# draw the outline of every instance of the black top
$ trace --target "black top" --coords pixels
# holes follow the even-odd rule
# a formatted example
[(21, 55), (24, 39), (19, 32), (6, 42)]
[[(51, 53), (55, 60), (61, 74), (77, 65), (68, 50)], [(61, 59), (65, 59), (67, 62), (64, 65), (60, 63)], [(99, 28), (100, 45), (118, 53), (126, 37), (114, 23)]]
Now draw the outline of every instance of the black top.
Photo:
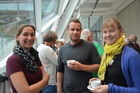
[(122, 71), (121, 64), (121, 58), (122, 54), (121, 54), (114, 56), (113, 60), (115, 61), (111, 64), (113, 65), (108, 65), (105, 76), (104, 84), (107, 84), (112, 83), (119, 86), (127, 87), (126, 79), (125, 78)]

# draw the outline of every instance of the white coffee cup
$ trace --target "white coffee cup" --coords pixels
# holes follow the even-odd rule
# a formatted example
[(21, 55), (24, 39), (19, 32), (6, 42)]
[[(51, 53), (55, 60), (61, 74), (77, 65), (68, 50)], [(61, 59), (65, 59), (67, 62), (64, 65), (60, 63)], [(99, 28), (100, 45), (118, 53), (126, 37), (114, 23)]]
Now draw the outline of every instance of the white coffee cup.
[(90, 85), (92, 89), (93, 89), (101, 85), (101, 81), (99, 80), (95, 80), (91, 81), (91, 84)]
[(67, 65), (71, 65), (69, 63), (75, 62), (75, 60), (67, 60)]

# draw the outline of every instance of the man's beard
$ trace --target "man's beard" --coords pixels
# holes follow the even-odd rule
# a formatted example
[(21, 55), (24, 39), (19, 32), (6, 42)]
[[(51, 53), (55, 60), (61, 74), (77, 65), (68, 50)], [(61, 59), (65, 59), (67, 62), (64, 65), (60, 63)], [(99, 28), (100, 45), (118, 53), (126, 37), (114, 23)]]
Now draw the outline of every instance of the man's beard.
[(80, 39), (81, 38), (74, 39), (70, 38), (70, 40), (74, 42), (78, 42)]

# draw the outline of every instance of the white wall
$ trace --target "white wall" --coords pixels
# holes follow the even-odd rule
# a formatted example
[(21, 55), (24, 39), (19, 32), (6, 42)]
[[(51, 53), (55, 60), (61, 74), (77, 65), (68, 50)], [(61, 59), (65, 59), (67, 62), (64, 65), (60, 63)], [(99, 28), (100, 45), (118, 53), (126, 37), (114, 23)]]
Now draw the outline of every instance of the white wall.
[(123, 27), (126, 34), (126, 38), (127, 37), (131, 34), (135, 34), (136, 35), (138, 39), (137, 43), (140, 44), (140, 36), (139, 38), (140, 34), (140, 0), (136, 0), (126, 8), (120, 12), (117, 16), (118, 19), (121, 23)]
[(111, 14), (113, 15), (104, 15), (102, 16), (102, 20), (105, 21), (107, 19), (112, 18), (116, 18), (117, 20), (117, 15), (115, 14)]

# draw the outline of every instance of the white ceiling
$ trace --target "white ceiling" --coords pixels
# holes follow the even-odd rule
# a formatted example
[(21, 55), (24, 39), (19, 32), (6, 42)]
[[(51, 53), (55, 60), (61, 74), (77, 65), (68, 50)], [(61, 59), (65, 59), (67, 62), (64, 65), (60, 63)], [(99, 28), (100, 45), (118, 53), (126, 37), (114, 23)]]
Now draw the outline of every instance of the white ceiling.
[[(105, 15), (111, 15), (116, 14), (118, 13), (126, 7), (135, 0), (79, 0), (82, 1), (78, 4), (81, 4), (77, 6), (76, 12), (79, 11), (80, 11), (80, 18), (83, 18), (91, 16), (92, 13), (92, 16), (97, 15), (95, 16), (100, 15), (98, 16)], [(95, 3), (98, 2), (96, 6), (96, 8), (95, 5)], [(95, 7), (95, 10), (93, 11), (92, 11), (94, 7)]]

